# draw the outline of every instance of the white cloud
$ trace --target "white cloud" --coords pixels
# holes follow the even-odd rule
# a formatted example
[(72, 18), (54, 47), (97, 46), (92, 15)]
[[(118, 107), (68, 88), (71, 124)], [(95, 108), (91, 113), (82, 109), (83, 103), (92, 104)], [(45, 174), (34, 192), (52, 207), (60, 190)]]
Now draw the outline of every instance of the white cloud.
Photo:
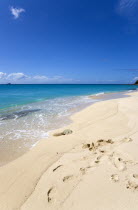
[(8, 79), (17, 81), (15, 80), (18, 80), (24, 79), (28, 78), (28, 76), (22, 73), (12, 73), (8, 75), (7, 78)]
[(18, 19), (19, 18), (21, 13), (25, 12), (25, 9), (21, 8), (16, 8), (12, 6), (13, 7), (10, 7), (11, 14), (14, 16), (14, 19)]
[(134, 7), (136, 2), (138, 1), (136, 0), (120, 0), (119, 4), (120, 8), (120, 9), (124, 10), (123, 9), (129, 8), (129, 9)]
[(0, 79), (4, 78), (6, 75), (6, 73), (0, 72)]
[(133, 17), (135, 14), (136, 12), (137, 14), (138, 4), (138, 0), (119, 0), (118, 8), (118, 12), (121, 16), (122, 15), (129, 17)]
[(136, 78), (133, 78), (133, 80), (138, 80), (138, 77), (134, 77)]
[(15, 84), (54, 84), (67, 83), (71, 83), (76, 82), (78, 81), (69, 78), (65, 78), (61, 76), (58, 76), (48, 77), (44, 75), (36, 75), (32, 76), (24, 74), (25, 73), (19, 72), (15, 73), (7, 74), (3, 72), (0, 72), (0, 84), (10, 83), (8, 82)]

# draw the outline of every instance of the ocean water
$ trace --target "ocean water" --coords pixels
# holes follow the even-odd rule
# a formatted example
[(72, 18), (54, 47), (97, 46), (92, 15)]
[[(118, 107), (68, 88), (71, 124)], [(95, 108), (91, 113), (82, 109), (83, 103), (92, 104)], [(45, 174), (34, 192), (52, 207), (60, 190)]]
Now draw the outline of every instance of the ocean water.
[(10, 160), (14, 159), (25, 152), (34, 145), (40, 140), (48, 137), (48, 132), (52, 130), (60, 127), (70, 122), (68, 116), (80, 109), (89, 105), (96, 101), (88, 97), (91, 95), (103, 94), (111, 92), (115, 92), (136, 90), (137, 86), (127, 85), (0, 85), (0, 164), (4, 164)]

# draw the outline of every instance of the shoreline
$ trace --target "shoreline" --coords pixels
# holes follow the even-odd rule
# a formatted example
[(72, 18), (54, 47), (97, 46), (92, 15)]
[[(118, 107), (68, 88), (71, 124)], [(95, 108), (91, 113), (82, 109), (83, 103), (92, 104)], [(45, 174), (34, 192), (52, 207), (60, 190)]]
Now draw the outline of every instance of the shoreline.
[[(127, 91), (111, 92), (100, 93), (91, 95), (83, 96), (83, 95), (80, 97), (87, 97), (93, 100), (85, 104), (79, 104), (81, 105), (74, 108), (70, 108), (70, 112), (68, 109), (69, 115), (65, 116), (63, 116), (64, 124), (65, 125), (55, 126), (57, 127), (53, 129), (48, 131), (47, 133), (47, 137), (43, 138), (42, 138), (34, 143), (32, 146), (26, 148), (20, 149), (21, 150), (15, 153), (11, 153), (9, 159), (9, 155), (8, 155), (8, 160), (4, 160), (4, 158), (3, 157), (5, 157), (7, 158), (6, 156), (7, 152), (6, 152), (4, 156), (2, 157), (1, 158), (0, 167), (1, 167), (8, 164), (13, 161), (30, 151), (42, 140), (44, 139), (47, 140), (49, 139), (49, 133), (54, 132), (54, 130), (61, 129), (64, 127), (69, 126), (72, 122), (71, 117), (75, 114), (82, 111), (83, 110), (92, 105), (98, 102), (107, 100), (111, 100), (116, 98), (120, 98), (127, 97), (127, 95), (125, 95), (129, 92), (126, 90)], [(131, 90), (134, 92), (137, 92), (135, 91)], [(14, 146), (13, 144), (12, 147)], [(18, 149), (17, 147), (16, 149)]]
[[(63, 210), (67, 209), (77, 210), (84, 209), (103, 209), (134, 210), (138, 208), (137, 195), (137, 179), (132, 179), (131, 174), (138, 174), (138, 168), (134, 161), (138, 161), (138, 157), (136, 145), (138, 145), (137, 139), (138, 135), (138, 123), (137, 116), (138, 112), (137, 107), (138, 107), (137, 92), (127, 93), (130, 97), (127, 97), (102, 101), (93, 104), (71, 116), (72, 123), (66, 127), (55, 130), (50, 133), (49, 141), (42, 140), (31, 150), (22, 156), (0, 168), (0, 209), (5, 210), (11, 210), (15, 209), (28, 210), (48, 209), (50, 210), (59, 209)], [(116, 143), (107, 148), (106, 144), (102, 149), (106, 151), (106, 156), (102, 155), (101, 159), (95, 161), (100, 161), (100, 165), (93, 165), (93, 161), (100, 156), (96, 156), (87, 149), (82, 149), (82, 146), (93, 142), (96, 143), (98, 139), (111, 139)], [(65, 136), (53, 137), (54, 132), (61, 132), (66, 128), (73, 130), (73, 134)], [(124, 137), (132, 138), (133, 142), (123, 142)], [(115, 181), (115, 183), (111, 181), (111, 176), (117, 174), (116, 178), (113, 176), (115, 180), (119, 178), (120, 181)], [(116, 162), (118, 155), (123, 162)], [(62, 166), (57, 171), (53, 171), (57, 166)], [(91, 195), (93, 197), (93, 201), (91, 204)], [(126, 182), (124, 176), (128, 177)], [(128, 189), (126, 188), (127, 184), (129, 184)], [(135, 205), (132, 209), (134, 202), (135, 200)], [(114, 198), (112, 198), (112, 194), (114, 194)], [(82, 170), (78, 172), (79, 168)], [(98, 201), (100, 198), (100, 204)]]

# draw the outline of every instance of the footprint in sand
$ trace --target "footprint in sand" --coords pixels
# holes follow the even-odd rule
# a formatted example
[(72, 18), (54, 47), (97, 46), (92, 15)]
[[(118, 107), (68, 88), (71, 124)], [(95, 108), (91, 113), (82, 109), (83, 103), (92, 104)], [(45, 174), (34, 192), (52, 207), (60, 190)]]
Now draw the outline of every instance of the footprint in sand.
[(100, 163), (101, 159), (103, 156), (104, 155), (100, 155), (96, 157), (94, 161), (96, 164)]
[(66, 176), (63, 178), (63, 182), (66, 182), (72, 179), (73, 177), (73, 175), (69, 175), (67, 176)]
[(81, 174), (84, 175), (86, 174), (86, 168), (80, 168)]
[(127, 142), (125, 143), (133, 141), (131, 138), (126, 138), (128, 137), (125, 138), (121, 140), (122, 143)]
[(133, 181), (128, 181), (126, 187), (128, 189), (134, 190), (138, 190), (138, 184)]
[(132, 174), (127, 181), (126, 189), (127, 187), (127, 189), (138, 190), (138, 174)]
[(84, 168), (80, 168), (80, 171), (82, 175), (85, 175), (89, 168), (90, 170), (91, 166), (88, 166)]
[(126, 165), (125, 161), (124, 161), (120, 158), (119, 157), (115, 157), (114, 162), (115, 167), (120, 171), (124, 171), (126, 169)]
[(116, 174), (112, 174), (111, 176), (111, 180), (114, 182), (118, 182), (119, 180), (119, 176)]
[(96, 146), (93, 142), (90, 144), (91, 143), (83, 144), (82, 148), (85, 149), (89, 149), (89, 151), (94, 151), (98, 148)]
[(49, 204), (51, 202), (53, 198), (53, 194), (55, 190), (55, 187), (51, 187), (48, 191), (47, 194), (47, 198)]
[(100, 139), (101, 140), (97, 140), (97, 142), (93, 143), (93, 141), (90, 145), (90, 143), (87, 144), (83, 144), (82, 148), (85, 149), (89, 149), (89, 151), (93, 151), (94, 152), (100, 147), (102, 147), (109, 144), (114, 144), (114, 141), (110, 139), (106, 140)]
[(123, 171), (126, 170), (126, 161), (125, 161), (121, 158), (117, 156), (116, 157), (113, 153), (111, 156), (110, 154), (110, 159), (113, 164), (119, 171)]
[(92, 146), (89, 144), (83, 144), (82, 148), (85, 149), (90, 148)]
[(114, 144), (114, 141), (110, 139), (106, 140), (101, 139), (96, 142), (96, 146), (99, 147), (104, 146), (108, 144)]

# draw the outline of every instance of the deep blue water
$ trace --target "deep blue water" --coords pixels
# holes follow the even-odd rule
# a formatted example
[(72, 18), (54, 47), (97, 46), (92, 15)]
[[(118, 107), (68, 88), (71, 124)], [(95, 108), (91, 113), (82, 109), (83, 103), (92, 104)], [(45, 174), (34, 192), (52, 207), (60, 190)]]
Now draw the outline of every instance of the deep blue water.
[(0, 109), (11, 107), (13, 106), (27, 104), (39, 101), (50, 99), (66, 97), (75, 96), (87, 95), (96, 94), (102, 92), (106, 93), (109, 92), (115, 92), (129, 90), (136, 89), (136, 86), (128, 85), (0, 85)]

